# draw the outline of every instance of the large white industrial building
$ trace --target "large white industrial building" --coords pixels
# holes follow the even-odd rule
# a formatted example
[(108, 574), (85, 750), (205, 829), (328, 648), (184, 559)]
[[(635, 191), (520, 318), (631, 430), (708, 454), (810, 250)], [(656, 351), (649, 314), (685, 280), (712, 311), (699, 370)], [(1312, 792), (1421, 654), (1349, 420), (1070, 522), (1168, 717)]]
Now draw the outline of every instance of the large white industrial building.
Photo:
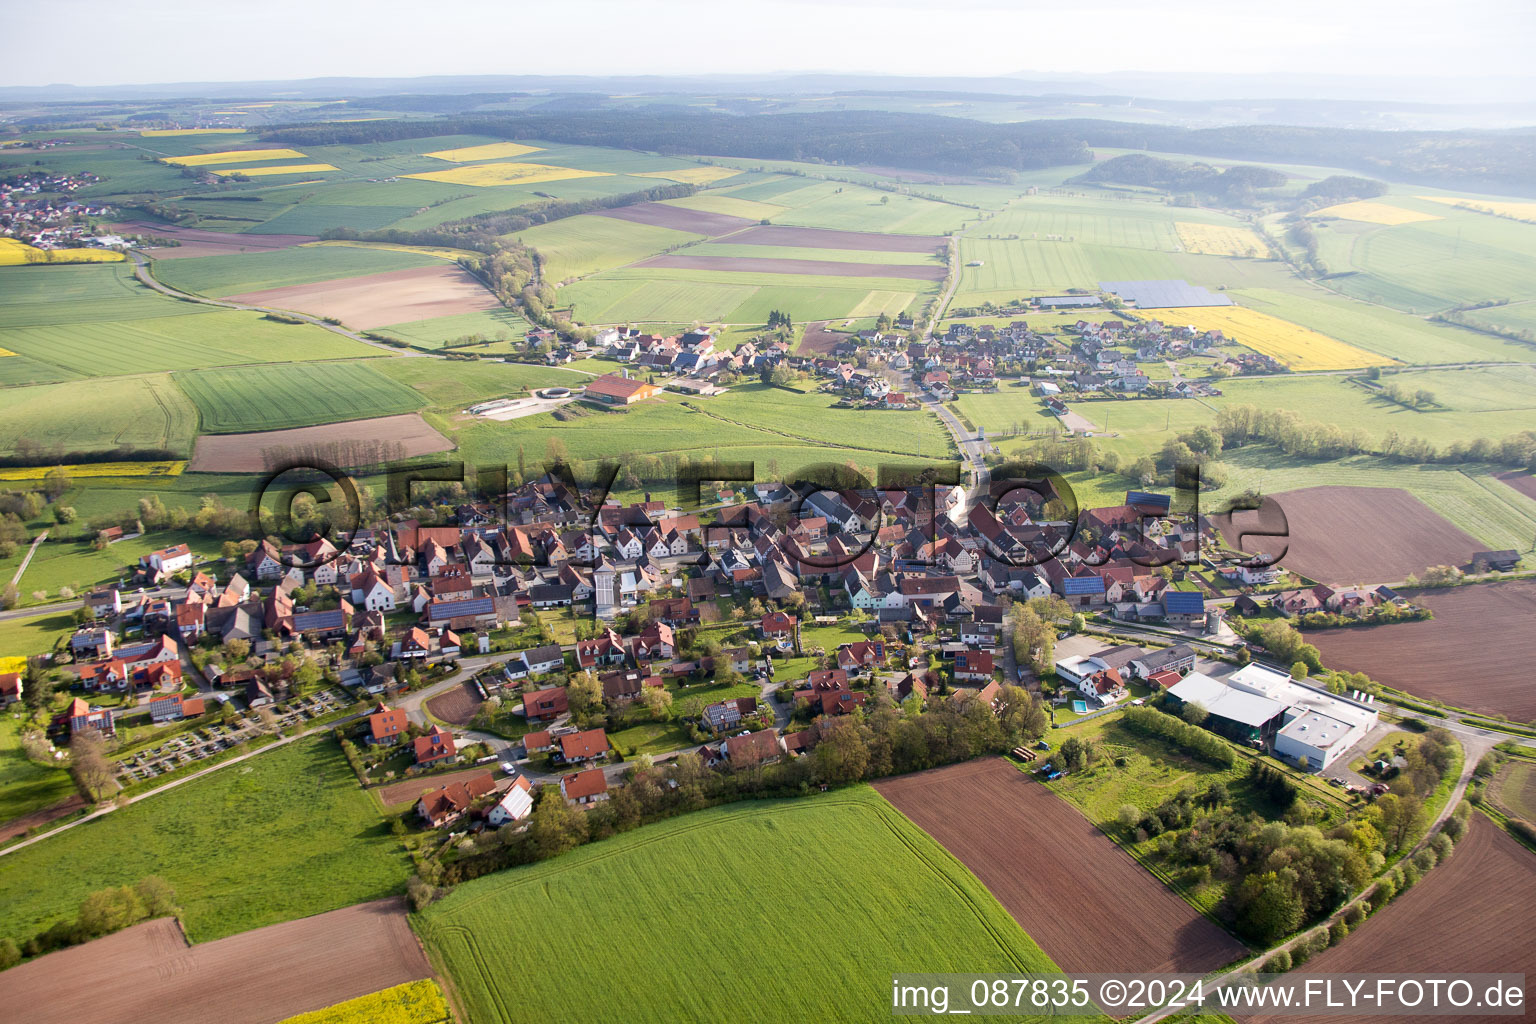
[(1183, 704), (1196, 703), (1252, 741), (1268, 744), (1275, 755), (1313, 770), (1323, 770), (1363, 739), (1380, 719), (1370, 697), (1359, 694), (1344, 696), (1293, 679), (1284, 673), (1251, 663), (1221, 681), (1194, 671), (1167, 691)]

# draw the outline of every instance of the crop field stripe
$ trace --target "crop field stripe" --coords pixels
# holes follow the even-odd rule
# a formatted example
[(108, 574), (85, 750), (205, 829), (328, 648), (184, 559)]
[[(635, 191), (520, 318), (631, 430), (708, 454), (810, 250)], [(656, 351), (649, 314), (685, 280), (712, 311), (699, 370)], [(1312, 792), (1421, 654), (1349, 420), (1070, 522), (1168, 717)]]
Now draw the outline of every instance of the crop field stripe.
[(233, 433), (290, 428), (416, 411), (425, 404), (417, 393), (359, 362), (300, 364), (275, 364), (231, 370), (196, 370), (177, 373), (173, 378), (199, 409), (203, 433)]

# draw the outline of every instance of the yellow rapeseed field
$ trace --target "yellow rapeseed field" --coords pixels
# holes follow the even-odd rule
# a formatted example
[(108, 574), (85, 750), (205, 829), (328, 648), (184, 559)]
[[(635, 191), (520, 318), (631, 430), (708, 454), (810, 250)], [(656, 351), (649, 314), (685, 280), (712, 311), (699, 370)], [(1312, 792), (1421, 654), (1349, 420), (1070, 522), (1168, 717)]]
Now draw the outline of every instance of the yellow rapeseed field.
[(243, 174), (249, 176), (262, 176), (331, 171), (339, 170), (335, 166), (327, 163), (306, 163), (289, 165), (211, 169), (213, 173), (220, 175)]
[(1362, 200), (1335, 205), (1314, 211), (1310, 216), (1317, 217), (1331, 217), (1389, 226), (1444, 219), (1437, 216), (1383, 203)]
[(512, 142), (503, 142), (429, 152), (425, 156), (456, 163), (462, 163), (486, 160), (511, 158), (542, 151), (541, 147), (530, 146)]
[(1175, 223), (1175, 228), (1183, 249), (1189, 253), (1262, 258), (1269, 258), (1269, 245), (1253, 229), (1239, 225), (1214, 225), (1181, 221)]
[(7, 656), (5, 657), (0, 657), (0, 673), (17, 673), (26, 671), (28, 658), (25, 656)]
[(1536, 221), (1536, 203), (1503, 201), (1478, 200), (1455, 197), (1418, 196), (1417, 198), (1465, 209), (1528, 221)]
[(143, 130), (139, 133), (141, 137), (163, 137), (214, 134), (243, 134), (247, 130), (242, 128), (202, 128), (198, 129), (175, 129)]
[(590, 171), (550, 165), (510, 162), (467, 165), (444, 170), (403, 175), (409, 178), (480, 187), (519, 185), (595, 176), (612, 176), (607, 172)]
[(299, 151), (289, 148), (274, 148), (270, 149), (246, 149), (163, 158), (165, 163), (180, 166), (198, 166), (233, 163), (285, 159), (306, 159), (306, 155)]
[(114, 463), (109, 462), (67, 465), (61, 467), (49, 466), (0, 468), (0, 481), (9, 482), (41, 481), (55, 468), (62, 468), (75, 478), (163, 476), (179, 476), (188, 464), (183, 459), (173, 461)]
[(1233, 306), (1186, 307), (1145, 310), (1145, 315), (1172, 326), (1192, 326), (1199, 330), (1220, 330), (1228, 339), (1275, 359), (1293, 370), (1330, 370), (1395, 365), (1395, 360), (1356, 347), (1310, 329), (1247, 307)]
[(443, 994), (433, 980), (421, 980), (400, 985), (325, 1008), (289, 1018), (280, 1024), (444, 1024), (453, 1020)]
[(122, 253), (111, 250), (86, 248), (45, 250), (36, 248), (12, 238), (0, 238), (0, 266), (11, 266), (53, 263), (81, 263), (122, 261), (126, 257)]
[(703, 185), (742, 173), (734, 168), (703, 165), (666, 171), (632, 172), (636, 176), (665, 179), (690, 184)]

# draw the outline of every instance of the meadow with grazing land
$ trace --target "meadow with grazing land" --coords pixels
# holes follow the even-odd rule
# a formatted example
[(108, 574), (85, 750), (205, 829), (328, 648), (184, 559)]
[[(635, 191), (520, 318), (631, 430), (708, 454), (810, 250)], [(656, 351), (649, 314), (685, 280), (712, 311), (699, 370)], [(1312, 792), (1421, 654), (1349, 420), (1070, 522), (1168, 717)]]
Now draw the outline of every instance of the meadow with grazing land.
[[(451, 977), (458, 1001), (473, 1020), (491, 1024), (552, 1017), (599, 1019), (614, 1005), (625, 1006), (625, 1019), (638, 1022), (721, 1015), (737, 1021), (874, 1017), (889, 1010), (889, 974), (916, 963), (931, 971), (1056, 971), (1053, 964), (968, 870), (866, 786), (792, 801), (748, 801), (653, 824), (550, 860), (465, 883), (416, 918), (432, 957)], [(529, 919), (562, 920), (563, 971), (508, 972), (495, 953), (519, 941)], [(858, 865), (858, 900), (840, 883), (795, 886), (787, 903), (781, 880), (783, 865)], [(816, 970), (786, 970), (825, 934), (838, 935), (836, 955), (818, 956)], [(613, 942), (614, 928), (667, 936), (666, 942)], [(700, 977), (731, 976), (729, 987), (700, 985)]]

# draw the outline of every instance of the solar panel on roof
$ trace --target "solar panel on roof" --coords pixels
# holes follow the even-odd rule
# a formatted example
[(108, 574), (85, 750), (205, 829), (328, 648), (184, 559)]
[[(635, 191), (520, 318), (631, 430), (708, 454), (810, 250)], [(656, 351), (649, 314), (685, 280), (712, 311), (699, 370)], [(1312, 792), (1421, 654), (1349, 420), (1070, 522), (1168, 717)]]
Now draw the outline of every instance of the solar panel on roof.
[(1229, 297), (1214, 293), (1201, 286), (1191, 285), (1184, 280), (1172, 279), (1110, 282), (1100, 281), (1097, 285), (1101, 290), (1116, 293), (1123, 301), (1134, 302), (1139, 309), (1176, 307), (1229, 306), (1233, 304)]
[(1201, 593), (1190, 591), (1169, 591), (1165, 596), (1165, 610), (1170, 613), (1198, 613), (1204, 611), (1204, 598)]
[(1104, 582), (1102, 577), (1094, 576), (1086, 577), (1072, 577), (1063, 581), (1063, 592), (1068, 595), (1081, 595), (1104, 592)]
[(1125, 503), (1129, 505), (1146, 505), (1155, 506), (1167, 509), (1171, 507), (1171, 496), (1142, 491), (1127, 491)]

